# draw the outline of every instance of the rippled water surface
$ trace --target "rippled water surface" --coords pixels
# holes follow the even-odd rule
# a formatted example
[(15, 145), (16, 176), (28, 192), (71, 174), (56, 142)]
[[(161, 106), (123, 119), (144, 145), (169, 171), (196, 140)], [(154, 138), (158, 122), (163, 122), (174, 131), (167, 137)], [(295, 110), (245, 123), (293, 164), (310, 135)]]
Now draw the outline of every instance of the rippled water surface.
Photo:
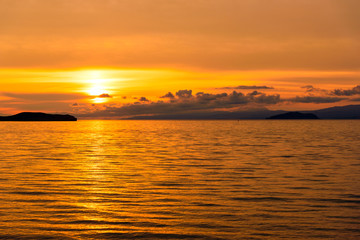
[(360, 239), (360, 121), (328, 121), (322, 120), (276, 121), (89, 121), (67, 122), (0, 122), (0, 239), (216, 239)]

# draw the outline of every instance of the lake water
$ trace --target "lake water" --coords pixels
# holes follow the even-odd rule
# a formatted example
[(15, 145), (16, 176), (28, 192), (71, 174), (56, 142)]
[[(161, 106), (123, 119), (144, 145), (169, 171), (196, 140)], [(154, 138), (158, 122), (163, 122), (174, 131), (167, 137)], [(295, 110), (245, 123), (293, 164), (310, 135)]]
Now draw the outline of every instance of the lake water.
[(273, 120), (248, 121), (89, 121), (67, 122), (0, 122), (0, 239), (231, 239), (360, 239), (360, 121), (354, 120)]

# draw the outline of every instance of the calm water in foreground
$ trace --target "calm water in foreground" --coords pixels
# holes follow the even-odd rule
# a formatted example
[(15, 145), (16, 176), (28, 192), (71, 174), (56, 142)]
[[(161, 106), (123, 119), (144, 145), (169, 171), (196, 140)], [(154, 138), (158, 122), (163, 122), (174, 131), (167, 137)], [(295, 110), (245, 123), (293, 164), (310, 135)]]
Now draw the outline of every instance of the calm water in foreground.
[(261, 121), (90, 121), (68, 122), (0, 122), (0, 239), (342, 239), (360, 239), (360, 121), (327, 121), (323, 120)]

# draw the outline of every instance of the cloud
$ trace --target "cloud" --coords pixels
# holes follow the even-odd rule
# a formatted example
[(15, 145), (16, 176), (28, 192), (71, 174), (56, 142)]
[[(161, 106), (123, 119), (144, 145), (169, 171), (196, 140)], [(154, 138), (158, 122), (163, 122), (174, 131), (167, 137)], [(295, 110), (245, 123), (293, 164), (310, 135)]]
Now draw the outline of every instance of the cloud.
[(163, 96), (159, 97), (162, 98), (168, 98), (173, 99), (176, 97), (170, 92), (169, 92)]
[(77, 106), (71, 103), (73, 103), (78, 100), (87, 99), (91, 98), (90, 96), (83, 94), (77, 94), (55, 93), (22, 93), (4, 92), (0, 92), (0, 96), (6, 97), (8, 99), (0, 100), (0, 104), (10, 109), (14, 112), (27, 111), (61, 112), (71, 112)]
[[(319, 94), (333, 96), (347, 96), (360, 95), (360, 85), (358, 85), (354, 87), (351, 89), (346, 90), (340, 89), (328, 90), (314, 87), (313, 85), (307, 85), (302, 87), (300, 87), (306, 89), (306, 93), (313, 94)], [(313, 96), (312, 94), (311, 96)]]
[(304, 92), (308, 93), (312, 93), (327, 94), (325, 95), (329, 94), (329, 91), (324, 89), (318, 88), (316, 88), (312, 85), (307, 85), (300, 88), (304, 88), (306, 91)]
[(75, 94), (55, 93), (18, 93), (4, 92), (0, 92), (0, 95), (8, 97), (15, 99), (21, 100), (42, 101), (66, 101), (71, 100), (84, 99), (89, 98), (89, 96), (82, 94)]
[(331, 95), (342, 96), (347, 96), (360, 95), (360, 85), (358, 85), (352, 88), (353, 89), (346, 90), (340, 89), (336, 89), (331, 92)]
[(246, 94), (240, 92), (234, 91), (230, 94), (226, 93), (215, 94), (209, 93), (199, 92), (192, 96), (192, 90), (186, 90), (178, 90), (175, 95), (171, 93), (164, 96), (175, 96), (168, 102), (160, 101), (152, 102), (144, 97), (141, 97), (138, 102), (130, 104), (126, 104), (119, 106), (105, 106), (105, 109), (95, 111), (91, 113), (84, 114), (78, 116), (89, 117), (126, 117), (146, 115), (171, 114), (179, 114), (193, 112), (209, 112), (218, 109), (228, 109), (237, 108), (249, 104), (257, 104), (266, 105), (279, 103), (281, 100), (279, 94), (269, 95), (256, 91)]
[(300, 88), (305, 88), (307, 92), (308, 91), (312, 91), (310, 90), (314, 89), (313, 85), (305, 85), (307, 86), (303, 86)]
[(2, 21), (9, 24), (2, 25), (0, 48), (2, 55), (0, 62), (1, 67), (44, 67), (55, 68), (60, 66), (75, 67), (94, 66), (135, 67), (184, 66), (224, 69), (314, 69), (320, 70), (339, 69), (359, 69), (358, 38), (360, 17), (358, 13), (359, 1), (350, 0), (334, 1), (323, 0), (313, 1), (294, 0), (290, 1), (220, 0), (175, 1), (155, 0), (150, 1), (140, 0), (126, 1), (102, 0), (85, 1), (77, 0), (69, 1), (55, 0), (17, 1), (2, 0), (0, 11)]
[(265, 86), (258, 86), (254, 85), (252, 86), (242, 85), (238, 85), (240, 86), (229, 87), (215, 88), (218, 89), (224, 89), (222, 90), (229, 89), (234, 89), (249, 90), (253, 90), (270, 89), (274, 89), (273, 87)]
[[(283, 103), (298, 103), (313, 104), (336, 103), (344, 100), (359, 101), (356, 99), (350, 99), (347, 95), (356, 94), (360, 86), (357, 86), (349, 90), (328, 90), (317, 88), (312, 85), (307, 85), (302, 87), (306, 90), (307, 95), (290, 98), (281, 98), (280, 94), (267, 94), (257, 90), (252, 91), (245, 93), (234, 90), (230, 93), (225, 92), (219, 93), (215, 93), (197, 92), (195, 95), (191, 89), (185, 89), (179, 90), (175, 93), (169, 92), (162, 96), (160, 101), (151, 101), (145, 97), (133, 98), (138, 100), (134, 103), (116, 104), (105, 104), (100, 108), (91, 108), (86, 112), (84, 107), (81, 115), (77, 115), (80, 117), (112, 117), (125, 118), (141, 116), (181, 115), (182, 114), (207, 114), (218, 111), (226, 111), (230, 112), (245, 108), (256, 108)], [(266, 86), (255, 86), (257, 88), (270, 89)], [(337, 96), (331, 93), (336, 93), (343, 96)], [(247, 86), (246, 90), (249, 90), (252, 86)]]
[(180, 91), (176, 92), (176, 96), (178, 96), (180, 98), (188, 98), (192, 97), (192, 90), (178, 90)]
[(297, 96), (294, 98), (290, 98), (286, 100), (286, 101), (298, 103), (317, 103), (315, 104), (324, 103), (332, 103), (339, 102), (346, 99), (346, 98), (333, 97), (313, 96)]
[(104, 93), (102, 94), (96, 97), (101, 98), (112, 98), (112, 96), (106, 93)]
[(71, 106), (73, 105), (66, 102), (52, 101), (31, 102), (25, 101), (8, 100), (6, 101), (0, 101), (0, 104), (4, 106), (13, 112), (31, 111), (52, 112), (72, 112), (73, 110), (76, 106)]

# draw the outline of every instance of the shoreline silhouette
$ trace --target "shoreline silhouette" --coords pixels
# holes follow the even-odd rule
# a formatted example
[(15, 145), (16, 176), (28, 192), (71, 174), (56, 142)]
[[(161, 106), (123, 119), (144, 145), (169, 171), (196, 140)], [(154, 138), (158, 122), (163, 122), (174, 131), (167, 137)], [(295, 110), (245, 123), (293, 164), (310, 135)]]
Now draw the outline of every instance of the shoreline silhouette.
[(0, 117), (0, 121), (77, 121), (77, 118), (71, 115), (67, 114), (63, 115), (64, 114), (50, 114), (39, 112), (22, 112), (17, 114), (9, 116), (2, 116)]

